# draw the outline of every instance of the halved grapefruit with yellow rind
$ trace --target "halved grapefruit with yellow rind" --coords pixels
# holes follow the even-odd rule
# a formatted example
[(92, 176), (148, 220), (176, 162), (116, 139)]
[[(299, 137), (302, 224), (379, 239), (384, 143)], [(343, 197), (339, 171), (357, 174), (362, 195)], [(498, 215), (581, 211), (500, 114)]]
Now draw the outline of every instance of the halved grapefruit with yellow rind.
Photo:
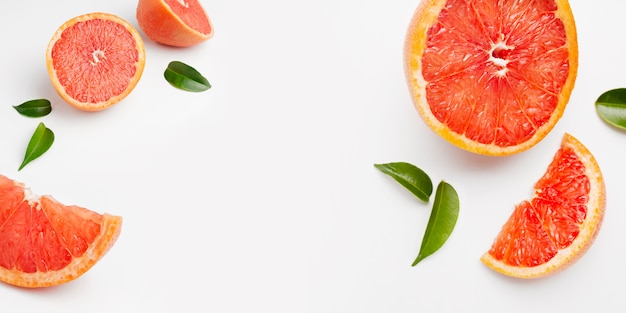
[(51, 38), (46, 51), (46, 64), (51, 83), (59, 95), (69, 104), (76, 108), (86, 111), (99, 111), (110, 107), (126, 98), (136, 86), (142, 75), (145, 64), (145, 51), (142, 38), (133, 26), (125, 20), (115, 15), (102, 12), (95, 12), (74, 17), (61, 25)]
[(561, 117), (568, 102), (577, 76), (578, 50), (576, 26), (568, 0), (520, 0), (508, 1), (486, 0), (422, 0), (412, 18), (405, 38), (404, 61), (406, 78), (413, 102), (423, 120), (436, 133), (456, 146), (475, 153), (489, 155), (509, 155), (529, 149), (540, 141), (550, 132)]

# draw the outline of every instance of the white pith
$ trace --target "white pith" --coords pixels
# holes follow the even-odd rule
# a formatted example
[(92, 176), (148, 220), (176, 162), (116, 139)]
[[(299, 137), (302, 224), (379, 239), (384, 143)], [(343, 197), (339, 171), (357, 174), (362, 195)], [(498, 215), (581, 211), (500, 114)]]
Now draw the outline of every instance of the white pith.
[(491, 45), (491, 49), (488, 51), (489, 55), (489, 61), (493, 63), (501, 69), (496, 72), (496, 74), (501, 77), (505, 77), (508, 70), (507, 66), (510, 60), (505, 59), (494, 56), (497, 51), (510, 50), (514, 49), (514, 46), (508, 45), (505, 42), (505, 38), (503, 34), (500, 34), (499, 40)]

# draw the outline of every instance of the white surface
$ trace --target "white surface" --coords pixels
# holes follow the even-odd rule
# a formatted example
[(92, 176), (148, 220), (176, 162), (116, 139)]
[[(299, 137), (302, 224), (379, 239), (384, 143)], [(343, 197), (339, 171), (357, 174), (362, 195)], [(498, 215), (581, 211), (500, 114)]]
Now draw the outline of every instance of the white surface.
[[(72, 312), (288, 312), (531, 312), (553, 311), (570, 312), (623, 311), (626, 305), (622, 292), (626, 260), (623, 244), (626, 195), (623, 182), (626, 134), (603, 123), (595, 113), (594, 100), (607, 89), (626, 86), (626, 41), (622, 39), (626, 2), (570, 0), (579, 32), (580, 62), (578, 81), (562, 120), (544, 141), (525, 153), (504, 158), (478, 156), (456, 149), (429, 130), (414, 111), (404, 79), (402, 53), (405, 29), (419, 1), (324, 0), (312, 2), (282, 0), (202, 1), (216, 28), (214, 39), (191, 49), (174, 49), (154, 44), (144, 36), (148, 58), (142, 80), (128, 98), (111, 109), (93, 114), (76, 111), (61, 101), (48, 81), (44, 55), (48, 41), (58, 26), (73, 16), (100, 10), (119, 15), (135, 25), (135, 1), (49, 1), (11, 2), (9, 10), (0, 10), (2, 87), (0, 95), (1, 174), (28, 184), (36, 194), (53, 194), (59, 201), (124, 216), (124, 228), (116, 245), (95, 267), (74, 282), (50, 289), (24, 290), (0, 284), (0, 303), (13, 311)], [(608, 197), (605, 223), (593, 247), (577, 264), (554, 277), (532, 281), (508, 279), (489, 270), (479, 261), (517, 202), (526, 199), (558, 147), (564, 131), (573, 134), (594, 153), (605, 175)], [(410, 266), (418, 251), (430, 210), (392, 180), (374, 168), (373, 163), (408, 161), (424, 169), (436, 183), (444, 178), (458, 190), (462, 207), (456, 228), (444, 247), (414, 268)], [(11, 106), (39, 97), (53, 101), (53, 112), (42, 120), (56, 133), (56, 141), (49, 152), (18, 172), (26, 144), (39, 120), (21, 117)], [(161, 74), (170, 60), (179, 60), (194, 66), (207, 77), (214, 87), (203, 94), (185, 93), (167, 85)]]

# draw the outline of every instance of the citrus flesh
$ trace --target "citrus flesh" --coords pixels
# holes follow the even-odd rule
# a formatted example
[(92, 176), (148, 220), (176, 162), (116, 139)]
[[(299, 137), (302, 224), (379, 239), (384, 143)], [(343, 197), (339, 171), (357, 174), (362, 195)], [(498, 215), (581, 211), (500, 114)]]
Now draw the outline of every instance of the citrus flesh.
[(47, 195), (39, 197), (33, 194), (22, 184), (0, 175), (0, 281), (20, 287), (34, 288), (55, 286), (73, 280), (82, 275), (95, 265), (109, 250), (115, 243), (121, 231), (122, 217), (105, 214), (100, 214), (78, 206), (65, 206)]
[(136, 16), (139, 26), (150, 39), (161, 44), (178, 47), (188, 47), (196, 45), (209, 39), (213, 36), (213, 27), (211, 21), (198, 0), (139, 0), (136, 12)]
[(124, 99), (134, 89), (142, 74), (145, 63), (145, 52), (142, 40), (135, 28), (124, 20), (112, 14), (98, 12), (75, 17), (60, 26), (51, 39), (47, 48), (46, 61), (48, 72), (52, 83), (57, 92), (66, 102), (79, 109), (87, 111), (98, 111), (109, 107)]
[(496, 271), (509, 276), (524, 278), (536, 278), (557, 272), (569, 266), (587, 251), (595, 239), (600, 229), (604, 215), (606, 200), (606, 192), (603, 178), (596, 160), (586, 147), (571, 135), (565, 134), (561, 146), (544, 174), (535, 184), (535, 194), (531, 199), (518, 204), (494, 241), (491, 248), (480, 258), (485, 264)]
[(404, 54), (405, 74), (413, 102), (421, 117), (432, 130), (451, 143), (470, 152), (488, 155), (509, 155), (526, 150), (538, 143), (551, 131), (562, 115), (567, 104), (577, 75), (578, 61), (577, 35), (573, 16), (567, 0), (520, 0), (510, 1), (484, 0), (423, 0), (417, 8), (407, 31)]

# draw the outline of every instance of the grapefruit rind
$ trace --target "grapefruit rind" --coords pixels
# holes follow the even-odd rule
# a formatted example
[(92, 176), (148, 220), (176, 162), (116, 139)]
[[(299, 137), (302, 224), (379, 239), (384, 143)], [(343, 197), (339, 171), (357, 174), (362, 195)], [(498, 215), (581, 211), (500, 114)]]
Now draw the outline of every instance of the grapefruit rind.
[(437, 119), (431, 110), (426, 95), (426, 87), (428, 83), (422, 75), (422, 58), (426, 45), (428, 29), (435, 24), (440, 13), (446, 4), (448, 0), (422, 0), (416, 9), (410, 21), (404, 44), (404, 67), (405, 77), (413, 103), (419, 114), (427, 125), (437, 134), (450, 143), (462, 149), (478, 154), (497, 156), (506, 156), (522, 152), (529, 149), (538, 143), (551, 131), (562, 116), (567, 105), (577, 76), (578, 64), (578, 53), (577, 32), (571, 8), (567, 0), (554, 0), (558, 8), (555, 15), (563, 21), (567, 38), (569, 61), (569, 74), (560, 94), (558, 103), (548, 122), (536, 129), (536, 133), (528, 140), (511, 146), (504, 146), (482, 143), (469, 139), (465, 135), (452, 131), (448, 126)]
[(37, 288), (50, 287), (71, 281), (81, 276), (94, 266), (101, 258), (113, 245), (121, 232), (122, 218), (118, 216), (110, 215), (105, 213), (103, 215), (101, 232), (94, 243), (92, 243), (84, 255), (79, 258), (75, 258), (62, 271), (56, 271), (27, 273), (11, 270), (0, 267), (0, 279), (6, 283), (19, 287), (32, 288)]
[[(84, 111), (99, 111), (107, 108), (119, 102), (128, 96), (136, 86), (142, 75), (144, 70), (146, 55), (142, 38), (135, 28), (125, 20), (115, 15), (101, 12), (94, 12), (75, 17), (67, 21), (59, 27), (50, 40), (46, 52), (46, 64), (49, 76), (53, 86), (61, 98), (74, 107)], [(128, 83), (127, 87), (123, 92), (111, 97), (107, 100), (94, 103), (80, 101), (72, 97), (65, 91), (66, 87), (61, 83), (55, 69), (52, 55), (53, 47), (61, 37), (64, 30), (78, 23), (88, 21), (94, 19), (99, 19), (108, 20), (124, 26), (134, 39), (137, 52), (138, 58), (134, 65), (135, 67), (135, 74)]]
[(604, 180), (598, 164), (596, 160), (587, 148), (574, 137), (566, 133), (562, 141), (562, 147), (571, 148), (576, 154), (585, 167), (585, 174), (589, 178), (590, 186), (586, 218), (580, 226), (580, 232), (571, 245), (563, 249), (559, 250), (555, 256), (547, 262), (533, 267), (522, 267), (509, 265), (495, 258), (488, 252), (484, 253), (480, 260), (487, 266), (495, 271), (508, 276), (527, 279), (544, 277), (561, 271), (570, 266), (587, 252), (596, 238), (601, 227), (603, 221), (606, 204), (606, 190)]
[[(139, 0), (136, 12), (136, 16), (139, 26), (150, 39), (158, 43), (175, 47), (190, 47), (211, 39), (214, 34), (213, 23), (206, 12), (199, 2), (194, 1), (194, 9), (199, 10), (205, 19), (211, 32), (205, 33), (195, 29), (189, 25), (177, 14), (172, 9), (165, 0)], [(189, 6), (189, 2), (183, 2)]]

